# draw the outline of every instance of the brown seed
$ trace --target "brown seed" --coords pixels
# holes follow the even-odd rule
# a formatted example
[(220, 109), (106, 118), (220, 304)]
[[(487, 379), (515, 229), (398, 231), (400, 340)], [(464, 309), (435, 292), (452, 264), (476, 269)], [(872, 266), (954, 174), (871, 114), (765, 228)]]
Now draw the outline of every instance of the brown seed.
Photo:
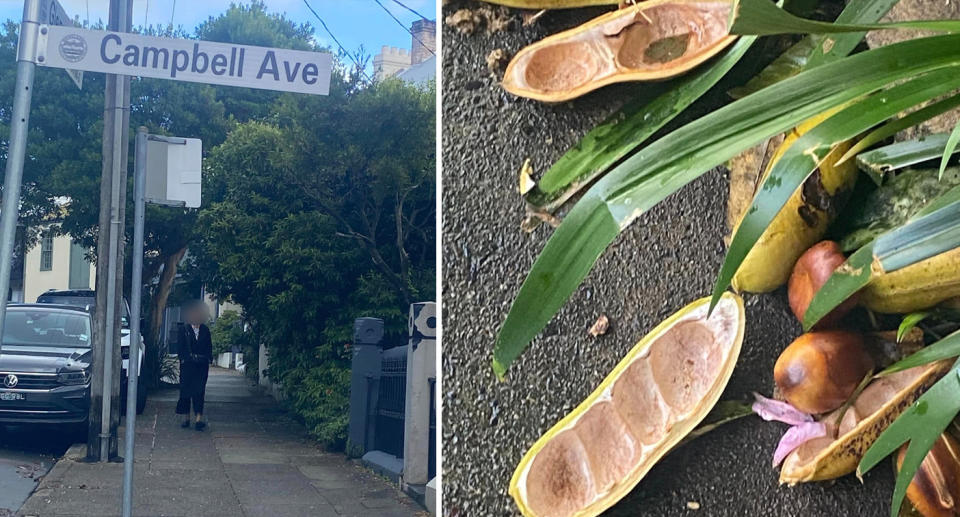
[(774, 376), (777, 387), (787, 401), (802, 411), (813, 414), (819, 414), (839, 408), (853, 393), (863, 378), (873, 367), (873, 361), (864, 349), (862, 335), (846, 331), (820, 331), (801, 335), (782, 352), (775, 365)]
[[(790, 306), (794, 314), (801, 322), (813, 298), (832, 274), (846, 259), (837, 242), (825, 240), (818, 243), (810, 248), (799, 258), (794, 267), (788, 283), (788, 296)], [(819, 329), (832, 328), (841, 320), (844, 315), (857, 305), (859, 297), (855, 294), (846, 300), (821, 319), (815, 327)]]

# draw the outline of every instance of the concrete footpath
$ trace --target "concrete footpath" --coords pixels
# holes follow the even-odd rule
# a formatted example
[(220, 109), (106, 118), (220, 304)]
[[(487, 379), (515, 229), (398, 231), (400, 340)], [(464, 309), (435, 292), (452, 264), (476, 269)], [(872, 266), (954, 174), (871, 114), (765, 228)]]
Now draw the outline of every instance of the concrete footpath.
[[(134, 515), (147, 517), (200, 516), (209, 517), (402, 516), (427, 515), (421, 508), (392, 484), (340, 454), (325, 453), (308, 437), (303, 426), (291, 419), (269, 396), (262, 395), (246, 378), (234, 371), (212, 367), (206, 395), (208, 427), (204, 432), (181, 428), (174, 412), (177, 390), (166, 390), (151, 394), (146, 410), (138, 417), (136, 434)], [(76, 444), (46, 475), (17, 515), (25, 516), (119, 516), (123, 464), (90, 464), (82, 461), (86, 446)]]

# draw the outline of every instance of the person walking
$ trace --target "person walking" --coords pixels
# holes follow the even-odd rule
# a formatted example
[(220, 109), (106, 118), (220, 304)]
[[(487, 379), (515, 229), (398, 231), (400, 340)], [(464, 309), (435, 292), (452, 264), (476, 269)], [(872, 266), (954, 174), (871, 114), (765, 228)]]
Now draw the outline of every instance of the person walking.
[(180, 360), (180, 394), (175, 413), (183, 416), (181, 427), (188, 428), (191, 423), (190, 417), (191, 407), (195, 416), (195, 429), (202, 432), (206, 426), (203, 414), (205, 389), (212, 359), (212, 342), (209, 328), (205, 324), (208, 318), (206, 305), (201, 301), (190, 303), (185, 312), (186, 324), (181, 327), (179, 336), (180, 350), (178, 355)]

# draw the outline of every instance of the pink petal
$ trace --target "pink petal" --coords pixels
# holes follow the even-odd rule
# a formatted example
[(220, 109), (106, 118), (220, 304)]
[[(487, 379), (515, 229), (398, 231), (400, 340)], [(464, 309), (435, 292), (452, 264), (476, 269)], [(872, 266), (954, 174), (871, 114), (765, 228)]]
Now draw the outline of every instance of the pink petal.
[(792, 427), (788, 429), (779, 442), (774, 454), (773, 465), (775, 467), (781, 463), (790, 453), (806, 442), (813, 439), (823, 437), (827, 435), (826, 425), (822, 422), (806, 422)]
[(755, 392), (754, 395), (756, 401), (752, 406), (753, 411), (757, 414), (764, 420), (769, 421), (774, 420), (793, 425), (797, 425), (814, 421), (812, 416), (799, 410), (790, 404), (786, 402), (776, 400), (765, 397)]

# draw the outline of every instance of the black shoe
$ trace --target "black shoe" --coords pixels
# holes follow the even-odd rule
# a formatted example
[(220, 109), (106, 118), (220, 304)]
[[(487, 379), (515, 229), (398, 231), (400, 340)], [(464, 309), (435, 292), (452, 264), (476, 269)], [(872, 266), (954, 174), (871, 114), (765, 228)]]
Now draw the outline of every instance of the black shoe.
[(196, 430), (198, 431), (202, 431), (205, 429), (206, 425), (206, 423), (204, 422), (196, 422), (195, 427)]
[(181, 423), (181, 425), (182, 428), (189, 428), (190, 426), (190, 421), (188, 420), (185, 421)]

